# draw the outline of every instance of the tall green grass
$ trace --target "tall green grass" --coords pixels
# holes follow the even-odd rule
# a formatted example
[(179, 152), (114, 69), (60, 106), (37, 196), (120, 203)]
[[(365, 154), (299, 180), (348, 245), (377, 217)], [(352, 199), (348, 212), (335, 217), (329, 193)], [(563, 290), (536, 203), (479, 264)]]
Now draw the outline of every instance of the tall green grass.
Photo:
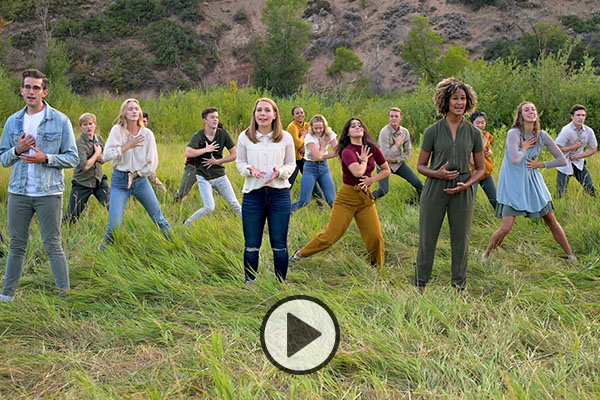
[[(386, 268), (379, 270), (370, 268), (359, 232), (354, 225), (330, 250), (290, 265), (288, 285), (281, 286), (274, 277), (271, 252), (266, 237), (262, 248), (259, 278), (254, 290), (244, 290), (242, 261), (243, 239), (241, 224), (219, 196), (215, 212), (187, 229), (181, 223), (202, 204), (196, 189), (180, 204), (170, 201), (182, 175), (184, 142), (159, 145), (160, 163), (158, 174), (169, 190), (169, 196), (161, 199), (162, 209), (174, 228), (175, 243), (166, 242), (138, 202), (129, 201), (122, 229), (117, 232), (115, 243), (104, 254), (96, 251), (107, 224), (107, 213), (93, 198), (79, 223), (63, 226), (63, 242), (69, 262), (73, 293), (70, 299), (57, 298), (36, 221), (33, 225), (23, 274), (15, 303), (0, 303), (0, 392), (4, 398), (115, 398), (336, 399), (463, 398), (572, 399), (595, 398), (600, 394), (599, 251), (598, 201), (584, 194), (577, 182), (571, 182), (566, 197), (556, 201), (557, 213), (580, 263), (569, 264), (541, 220), (518, 219), (515, 227), (488, 264), (479, 260), (490, 236), (499, 223), (481, 190), (477, 199), (471, 242), (468, 291), (460, 297), (450, 287), (450, 251), (447, 225), (442, 228), (431, 285), (422, 297), (411, 284), (418, 241), (418, 208), (407, 204), (414, 189), (400, 178), (392, 176), (390, 193), (377, 203), (386, 245)], [(260, 349), (259, 332), (262, 317), (275, 301), (291, 294), (308, 294), (324, 300), (340, 320), (342, 339), (338, 353), (325, 369), (309, 376), (291, 376), (272, 367)], [(326, 226), (329, 214), (312, 204), (292, 214), (289, 243), (292, 250), (305, 244)], [(239, 198), (243, 181), (231, 163), (226, 168)], [(329, 161), (337, 187), (342, 181), (338, 160)], [(550, 190), (554, 190), (555, 171), (543, 171)], [(1, 169), (0, 180), (6, 188), (10, 170)], [(600, 164), (593, 156), (588, 166), (594, 175)], [(0, 209), (1, 226), (6, 226), (6, 207)], [(296, 184), (291, 196), (296, 200), (300, 188)], [(501, 148), (496, 147), (496, 161), (499, 166)], [(2, 190), (0, 201), (6, 202), (6, 190)], [(414, 166), (416, 154), (408, 162)]]
[[(181, 223), (202, 205), (196, 187), (181, 204), (170, 200), (179, 185), (184, 166), (183, 150), (191, 134), (200, 127), (200, 110), (216, 104), (225, 124), (235, 137), (247, 125), (255, 98), (268, 94), (231, 85), (203, 93), (198, 91), (172, 93), (141, 100), (159, 140), (159, 175), (170, 193), (160, 199), (164, 214), (174, 227), (174, 243), (165, 241), (137, 201), (130, 201), (114, 244), (101, 254), (96, 250), (108, 223), (108, 213), (92, 198), (79, 223), (62, 226), (63, 243), (69, 262), (73, 294), (68, 300), (57, 297), (35, 217), (22, 277), (15, 302), (0, 304), (0, 398), (119, 399), (123, 398), (282, 399), (591, 399), (600, 397), (600, 297), (598, 289), (600, 264), (598, 201), (586, 195), (573, 179), (564, 198), (555, 200), (556, 213), (580, 262), (569, 263), (542, 221), (518, 218), (513, 230), (488, 264), (480, 261), (491, 234), (499, 225), (483, 192), (479, 190), (472, 229), (467, 293), (459, 297), (450, 287), (450, 249), (447, 223), (440, 234), (432, 281), (423, 297), (411, 285), (418, 242), (418, 208), (408, 204), (414, 189), (396, 175), (390, 178), (390, 193), (376, 203), (386, 243), (386, 267), (379, 270), (370, 268), (359, 232), (354, 225), (331, 249), (291, 265), (286, 286), (275, 280), (271, 251), (265, 234), (258, 281), (252, 290), (244, 290), (242, 261), (243, 239), (241, 224), (218, 195), (216, 211), (187, 229)], [(332, 308), (340, 322), (342, 338), (338, 352), (329, 365), (315, 374), (294, 377), (272, 367), (260, 349), (259, 330), (264, 313), (278, 300), (292, 294), (307, 294), (320, 298)], [(291, 98), (277, 99), (285, 123), (294, 104), (302, 104), (310, 115), (321, 111), (338, 131), (349, 116), (360, 115), (375, 133), (386, 123), (387, 106), (401, 105), (405, 123), (416, 135), (435, 118), (431, 103), (432, 87), (422, 87), (410, 94), (368, 98), (348, 94), (335, 97), (301, 92)], [(497, 67), (496, 80), (485, 83), (485, 71), (467, 70), (466, 80), (473, 82), (492, 123), (497, 180), (503, 153), (505, 126), (512, 122), (513, 103), (539, 94), (526, 88), (536, 85)], [(76, 120), (83, 111), (95, 112), (105, 138), (122, 100), (105, 94), (83, 99), (64, 91), (48, 101)], [(325, 228), (330, 213), (311, 204), (291, 215), (289, 249), (299, 248)], [(2, 120), (21, 106), (17, 80), (3, 72), (0, 76), (0, 109)], [(226, 169), (240, 200), (243, 181), (232, 163)], [(9, 169), (0, 169), (0, 203), (6, 204)], [(588, 80), (584, 99), (594, 104), (598, 80)], [(598, 185), (600, 160), (596, 154), (587, 164)], [(555, 124), (544, 114), (542, 121), (556, 129), (568, 121), (568, 107)], [(329, 162), (337, 188), (342, 183), (339, 160)], [(542, 171), (551, 192), (555, 191), (555, 170)], [(7, 207), (0, 207), (0, 229), (6, 235)], [(299, 183), (292, 190), (293, 201), (299, 197)], [(418, 146), (408, 164), (415, 167)], [(73, 170), (66, 170), (65, 182), (70, 182)], [(506, 98), (493, 97), (509, 90)], [(583, 84), (573, 77), (574, 88)], [(522, 84), (520, 95), (513, 85)]]

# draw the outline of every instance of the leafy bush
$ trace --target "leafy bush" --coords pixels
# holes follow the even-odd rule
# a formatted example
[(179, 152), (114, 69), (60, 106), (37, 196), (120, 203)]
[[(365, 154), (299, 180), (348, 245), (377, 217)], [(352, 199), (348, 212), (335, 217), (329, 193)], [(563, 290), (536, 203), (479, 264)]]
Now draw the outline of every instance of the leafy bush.
[(574, 30), (577, 33), (585, 33), (592, 32), (600, 21), (600, 18), (596, 17), (593, 17), (587, 20), (583, 19), (577, 15), (566, 15), (560, 17), (560, 20), (563, 25)]
[(113, 91), (118, 92), (141, 89), (148, 83), (152, 76), (149, 66), (149, 60), (146, 59), (140, 49), (133, 47), (119, 47), (110, 52), (110, 61), (103, 70), (99, 73), (102, 84), (108, 87)]
[(488, 6), (494, 6), (499, 7), (503, 5), (502, 1), (496, 0), (452, 0), (454, 1), (449, 1), (449, 3), (456, 3), (461, 2), (467, 4), (472, 5), (474, 10), (478, 10), (483, 7)]
[(234, 22), (241, 24), (247, 22), (248, 18), (248, 14), (245, 8), (239, 8), (232, 17)]
[(64, 40), (70, 38), (78, 38), (82, 36), (84, 32), (83, 24), (70, 18), (63, 18), (58, 21), (55, 27), (52, 35), (56, 38)]
[(335, 52), (335, 57), (333, 62), (326, 70), (327, 75), (332, 76), (340, 76), (345, 73), (349, 73), (360, 72), (363, 65), (362, 60), (351, 50), (345, 47), (338, 47)]
[(92, 39), (101, 42), (109, 42), (115, 39), (116, 35), (125, 35), (131, 33), (126, 24), (120, 24), (113, 20), (96, 14), (93, 14), (88, 17), (83, 25), (84, 32), (92, 35)]
[(535, 62), (542, 57), (557, 53), (565, 50), (571, 48), (574, 44), (573, 40), (566, 34), (562, 30), (558, 24), (551, 25), (544, 23), (540, 23), (530, 32), (524, 33), (517, 41), (503, 38), (495, 40), (485, 52), (484, 58), (487, 60), (493, 60), (499, 58), (515, 57), (520, 63)]
[(207, 37), (201, 37), (192, 30), (183, 28), (173, 21), (167, 20), (162, 20), (151, 25), (146, 31), (146, 39), (149, 50), (153, 52), (155, 56), (154, 63), (159, 66), (166, 67), (183, 66), (192, 62), (203, 65), (204, 71), (210, 71), (214, 67), (216, 58), (214, 49), (207, 44)]
[(108, 17), (114, 20), (131, 25), (144, 26), (151, 22), (157, 21), (165, 17), (166, 13), (163, 7), (155, 0), (117, 0), (104, 11)]
[(160, 2), (170, 15), (175, 14), (179, 16), (184, 21), (198, 22), (205, 19), (205, 14), (203, 10), (201, 0), (163, 0)]
[(12, 46), (21, 49), (29, 48), (33, 46), (37, 39), (39, 35), (39, 31), (33, 30), (27, 30), (13, 36), (10, 39)]
[(500, 39), (495, 39), (485, 51), (484, 56), (484, 60), (495, 60), (501, 58), (506, 59), (514, 55), (515, 49), (520, 43), (516, 40), (504, 38), (498, 38)]

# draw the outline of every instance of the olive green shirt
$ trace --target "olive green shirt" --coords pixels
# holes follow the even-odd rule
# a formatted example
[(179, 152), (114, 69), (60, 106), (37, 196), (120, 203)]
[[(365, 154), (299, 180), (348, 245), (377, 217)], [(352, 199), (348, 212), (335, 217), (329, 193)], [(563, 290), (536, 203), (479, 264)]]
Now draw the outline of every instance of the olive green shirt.
[(431, 153), (430, 164), (430, 168), (434, 170), (438, 170), (448, 161), (447, 170), (459, 170), (459, 181), (465, 182), (471, 174), (470, 155), (474, 153), (483, 151), (483, 146), (481, 132), (476, 127), (465, 121), (460, 124), (457, 130), (456, 139), (452, 140), (452, 133), (444, 117), (426, 129), (424, 133), (421, 148)]
[(104, 140), (98, 135), (94, 133), (94, 139), (92, 140), (83, 132), (76, 142), (79, 158), (79, 164), (75, 167), (73, 175), (73, 180), (79, 184), (86, 187), (92, 188), (96, 187), (97, 183), (101, 181), (103, 176), (102, 165), (101, 161), (96, 161), (90, 169), (86, 171), (83, 171), (88, 161), (93, 155), (95, 152), (94, 144), (99, 144), (104, 151)]

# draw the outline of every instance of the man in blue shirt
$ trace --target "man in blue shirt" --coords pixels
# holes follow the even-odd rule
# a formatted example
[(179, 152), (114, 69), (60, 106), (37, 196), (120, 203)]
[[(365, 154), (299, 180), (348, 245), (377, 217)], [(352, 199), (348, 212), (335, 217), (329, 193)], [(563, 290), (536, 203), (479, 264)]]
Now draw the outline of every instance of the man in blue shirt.
[(3, 167), (13, 167), (8, 188), (8, 227), (10, 242), (2, 291), (0, 301), (12, 301), (21, 275), (29, 237), (29, 230), (33, 214), (37, 214), (44, 247), (48, 257), (59, 295), (66, 296), (70, 287), (67, 262), (61, 243), (62, 196), (64, 189), (64, 168), (73, 168), (78, 164), (79, 160), (72, 124), (67, 116), (51, 107), (44, 99), (48, 93), (48, 80), (42, 72), (33, 69), (23, 71), (21, 93), (26, 104), (25, 108), (10, 116), (6, 121), (0, 142), (0, 161)]

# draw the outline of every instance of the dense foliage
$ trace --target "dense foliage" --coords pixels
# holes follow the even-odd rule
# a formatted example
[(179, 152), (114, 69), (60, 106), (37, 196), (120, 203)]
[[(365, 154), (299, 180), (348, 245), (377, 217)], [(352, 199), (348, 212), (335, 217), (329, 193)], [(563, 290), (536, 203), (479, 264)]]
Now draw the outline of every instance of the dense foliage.
[(253, 73), (254, 85), (269, 90), (278, 95), (289, 95), (295, 92), (305, 81), (305, 75), (308, 69), (308, 64), (302, 53), (307, 43), (311, 25), (300, 18), (301, 12), (304, 8), (307, 0), (267, 0), (262, 12), (262, 21), (266, 29), (266, 35), (255, 44), (252, 55), (254, 68)]

